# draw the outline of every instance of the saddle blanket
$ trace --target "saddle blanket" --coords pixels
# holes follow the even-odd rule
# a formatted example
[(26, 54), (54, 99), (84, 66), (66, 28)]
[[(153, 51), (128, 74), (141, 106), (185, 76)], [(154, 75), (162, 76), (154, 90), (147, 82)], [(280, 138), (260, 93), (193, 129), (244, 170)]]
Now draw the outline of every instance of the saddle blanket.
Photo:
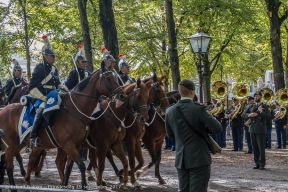
[(32, 98), (32, 97), (28, 95), (25, 95), (21, 97), (20, 102), (23, 106), (23, 107), (18, 123), (18, 134), (20, 141), (20, 145), (29, 133), (30, 134), (33, 124), (35, 118), (35, 114), (36, 108), (40, 107), (38, 106), (44, 107), (44, 110), (42, 115), (45, 120), (49, 126), (49, 123), (50, 117), (55, 110), (59, 110), (62, 101), (59, 95), (58, 94), (58, 90), (53, 90), (55, 91), (51, 91), (48, 93), (46, 103), (41, 100), (36, 100), (33, 106), (31, 102)]

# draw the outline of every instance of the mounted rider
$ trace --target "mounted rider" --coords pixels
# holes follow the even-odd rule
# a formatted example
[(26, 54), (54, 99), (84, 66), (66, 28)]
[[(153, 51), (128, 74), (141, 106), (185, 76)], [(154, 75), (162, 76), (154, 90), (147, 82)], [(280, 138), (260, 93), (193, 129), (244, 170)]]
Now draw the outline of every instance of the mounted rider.
[(23, 76), (22, 78), (22, 69), (19, 63), (16, 59), (13, 59), (12, 62), (14, 63), (13, 72), (13, 77), (7, 80), (6, 85), (4, 91), (7, 96), (9, 96), (11, 92), (12, 88), (20, 84), (21, 84)]
[(41, 145), (40, 141), (37, 141), (36, 139), (39, 133), (43, 120), (42, 114), (44, 109), (48, 93), (58, 88), (67, 89), (65, 85), (61, 85), (59, 77), (58, 69), (53, 65), (55, 61), (55, 52), (53, 51), (49, 41), (45, 34), (42, 38), (45, 44), (42, 49), (43, 62), (36, 65), (29, 83), (29, 95), (34, 98), (42, 101), (39, 107), (36, 111), (35, 118), (32, 128), (30, 136), (30, 145), (37, 146)]
[(65, 84), (69, 90), (73, 89), (80, 81), (89, 76), (90, 76), (91, 73), (85, 69), (87, 65), (87, 59), (85, 58), (85, 54), (84, 47), (81, 45), (79, 45), (78, 48), (78, 52), (76, 55), (74, 60), (76, 65), (76, 68), (70, 71), (66, 81)]
[[(66, 81), (65, 84), (69, 90), (73, 89), (80, 81), (89, 76), (90, 76), (91, 73), (85, 69), (87, 65), (87, 59), (85, 58), (85, 54), (84, 47), (81, 45), (79, 45), (78, 48), (78, 52), (75, 57), (74, 61), (75, 61), (76, 68), (70, 71)], [(82, 149), (80, 152), (81, 159), (84, 161), (87, 160), (87, 153), (88, 149), (86, 148), (82, 148)]]
[(119, 54), (118, 56), (119, 60), (118, 66), (119, 70), (119, 75), (120, 79), (119, 84), (122, 86), (128, 85), (128, 84), (136, 82), (137, 81), (133, 78), (128, 76), (128, 75), (130, 72), (130, 66), (128, 62), (126, 60), (123, 54)]

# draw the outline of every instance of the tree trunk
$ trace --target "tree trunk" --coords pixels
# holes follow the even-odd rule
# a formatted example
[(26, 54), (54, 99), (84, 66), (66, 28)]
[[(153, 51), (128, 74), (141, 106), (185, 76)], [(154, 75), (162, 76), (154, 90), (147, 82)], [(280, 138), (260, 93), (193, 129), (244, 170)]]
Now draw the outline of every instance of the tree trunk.
[(286, 56), (285, 61), (285, 73), (286, 71), (285, 82), (286, 87), (287, 89), (288, 75), (288, 26), (285, 26), (286, 34), (286, 51), (285, 58)]
[(168, 52), (169, 54), (169, 58), (172, 74), (173, 89), (177, 90), (178, 88), (178, 84), (180, 81), (181, 80), (179, 68), (179, 62), (177, 44), (177, 39), (175, 30), (175, 26), (173, 10), (172, 0), (165, 0), (165, 8), (167, 28), (168, 28), (169, 48)]
[(90, 36), (89, 21), (88, 23), (86, 8), (87, 4), (87, 0), (78, 0), (78, 7), (80, 15), (80, 20), (82, 28), (82, 33), (84, 46), (85, 54), (87, 61), (87, 70), (91, 72), (93, 71), (93, 62), (91, 40)]
[[(102, 30), (102, 31), (104, 42), (105, 47), (110, 51), (111, 55), (118, 61), (118, 57), (119, 51), (118, 43), (117, 30), (115, 24), (114, 14), (112, 6), (112, 0), (99, 0), (99, 20)], [(118, 65), (115, 65), (115, 70), (119, 71), (118, 70)]]
[(27, 64), (26, 63), (27, 71), (27, 76), (28, 80), (29, 80), (31, 76), (30, 61), (30, 56), (29, 45), (29, 41), (28, 26), (27, 21), (26, 4), (26, 0), (19, 0), (19, 2), (22, 8), (23, 14), (24, 24), (25, 38), (24, 36), (25, 40), (25, 48)]
[(284, 80), (283, 60), (282, 55), (282, 50), (280, 38), (280, 29), (281, 23), (278, 14), (280, 3), (278, 0), (265, 0), (267, 8), (267, 11), (270, 22), (270, 38), (271, 50), (273, 65), (274, 75), (275, 91), (278, 91), (277, 90), (285, 87)]

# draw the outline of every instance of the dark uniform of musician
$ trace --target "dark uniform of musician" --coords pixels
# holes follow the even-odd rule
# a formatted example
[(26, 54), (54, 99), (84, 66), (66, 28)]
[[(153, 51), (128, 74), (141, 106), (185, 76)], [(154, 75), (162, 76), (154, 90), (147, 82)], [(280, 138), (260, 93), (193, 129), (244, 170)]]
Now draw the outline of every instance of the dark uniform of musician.
[(0, 80), (0, 88), (2, 88), (2, 82)]
[[(71, 70), (65, 83), (65, 84), (69, 90), (73, 89), (79, 82), (80, 79), (80, 81), (89, 76), (90, 76), (90, 72), (86, 70), (85, 71), (87, 64), (87, 60), (84, 55), (80, 55), (82, 54), (80, 50), (75, 57), (75, 62), (77, 66), (77, 70), (75, 69)], [(88, 149), (86, 148), (82, 148), (81, 152), (80, 150), (80, 155), (82, 160), (85, 161), (87, 160), (87, 155)]]
[(43, 120), (42, 113), (44, 109), (46, 100), (47, 99), (46, 97), (50, 91), (51, 91), (64, 86), (60, 84), (59, 74), (57, 69), (53, 64), (55, 61), (55, 52), (50, 48), (52, 47), (43, 47), (42, 52), (44, 62), (42, 63), (37, 64), (32, 74), (32, 76), (29, 83), (29, 95), (30, 95), (34, 98), (42, 100), (43, 102), (36, 111), (35, 119), (32, 127), (30, 139), (30, 145), (37, 146), (41, 145), (40, 141), (37, 141), (36, 139), (39, 133)]
[(126, 60), (120, 58), (118, 66), (120, 71), (119, 72), (119, 76), (121, 79), (120, 78), (119, 83), (121, 86), (136, 82), (137, 81), (133, 78), (128, 76), (128, 75), (130, 72), (130, 66)]
[[(232, 131), (233, 146), (233, 150), (231, 151), (242, 151), (243, 149), (243, 130), (242, 119), (241, 114), (237, 113), (236, 115), (234, 110), (237, 110), (239, 102), (235, 97), (232, 98), (233, 104), (228, 110), (228, 117), (230, 120), (230, 124)], [(234, 114), (235, 114), (233, 119), (231, 119), (233, 115)], [(242, 112), (241, 109), (240, 111)]]
[(270, 108), (271, 117), (270, 119), (266, 119), (266, 126), (267, 130), (266, 137), (266, 144), (265, 148), (267, 149), (271, 149), (271, 142), (272, 126), (273, 112), (272, 107), (275, 108), (272, 106), (268, 107)]
[(4, 91), (7, 96), (9, 96), (13, 87), (19, 85), (22, 81), (22, 69), (18, 62), (15, 59), (14, 61), (13, 74), (13, 78), (11, 78), (7, 80), (6, 85)]
[[(249, 127), (245, 125), (245, 122), (248, 121), (249, 118), (243, 118), (243, 122), (245, 134), (245, 138), (247, 141), (247, 145), (248, 151), (244, 153), (247, 154), (252, 154), (252, 146), (250, 134), (249, 129)], [(244, 108), (243, 112), (249, 108), (252, 103), (253, 105), (254, 101), (254, 97), (248, 96), (247, 96), (246, 100), (247, 104)]]
[[(223, 147), (222, 138), (223, 140), (222, 135), (222, 131), (221, 133), (215, 134), (211, 134), (211, 136), (217, 143), (221, 148)], [(224, 110), (216, 116), (214, 116), (222, 125), (222, 121), (224, 120), (225, 115)], [(216, 99), (212, 98), (212, 104), (210, 105), (208, 109), (211, 111), (212, 110), (217, 107), (219, 107)], [(222, 130), (223, 132), (223, 129)]]
[(213, 117), (205, 106), (193, 101), (195, 93), (195, 85), (192, 81), (185, 79), (178, 84), (178, 88), (181, 95), (181, 100), (176, 104), (166, 110), (165, 124), (167, 136), (172, 139), (176, 139), (176, 151), (175, 166), (178, 173), (179, 187), (178, 191), (181, 192), (203, 192), (207, 191), (208, 183), (210, 178), (211, 162), (212, 162), (210, 153), (207, 145), (205, 141), (197, 135), (194, 132), (185, 122), (176, 107), (179, 106), (187, 120), (199, 132), (204, 136), (208, 133), (212, 134), (221, 132), (221, 123)]
[(254, 156), (254, 161), (255, 165), (252, 169), (258, 169), (263, 170), (266, 162), (265, 157), (266, 134), (267, 132), (266, 123), (266, 119), (270, 119), (271, 117), (271, 113), (268, 106), (262, 103), (261, 100), (262, 96), (261, 92), (258, 91), (254, 93), (254, 99), (255, 103), (253, 104), (247, 109), (242, 113), (242, 117), (245, 118), (252, 118), (252, 122), (249, 128)]
[[(283, 145), (283, 149), (286, 149), (286, 137), (287, 119), (287, 114), (285, 114), (285, 116), (283, 118), (279, 119), (278, 118), (274, 120), (275, 124), (276, 133), (277, 137), (277, 148), (280, 149), (281, 149)], [(279, 103), (276, 103), (276, 109), (274, 109), (273, 113), (274, 113), (273, 117), (277, 117), (278, 113), (281, 111), (281, 107)]]

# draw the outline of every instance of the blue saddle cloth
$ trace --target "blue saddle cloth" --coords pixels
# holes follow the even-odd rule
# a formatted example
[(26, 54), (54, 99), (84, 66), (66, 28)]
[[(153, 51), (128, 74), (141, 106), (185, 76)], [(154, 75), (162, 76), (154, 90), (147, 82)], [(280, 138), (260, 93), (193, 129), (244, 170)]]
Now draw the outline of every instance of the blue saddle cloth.
[[(31, 131), (32, 127), (35, 117), (35, 110), (44, 102), (41, 100), (36, 100), (32, 106), (31, 100), (32, 100), (31, 96), (27, 95), (25, 95), (21, 97), (20, 102), (23, 106), (23, 108), (19, 119), (18, 126), (18, 133), (20, 140), (20, 145), (26, 137)], [(59, 110), (62, 101), (59, 95), (58, 94), (59, 90), (53, 90), (55, 91), (50, 91), (47, 96), (47, 98), (44, 109), (43, 114), (42, 114), (48, 126), (50, 119), (51, 116), (55, 110)]]

